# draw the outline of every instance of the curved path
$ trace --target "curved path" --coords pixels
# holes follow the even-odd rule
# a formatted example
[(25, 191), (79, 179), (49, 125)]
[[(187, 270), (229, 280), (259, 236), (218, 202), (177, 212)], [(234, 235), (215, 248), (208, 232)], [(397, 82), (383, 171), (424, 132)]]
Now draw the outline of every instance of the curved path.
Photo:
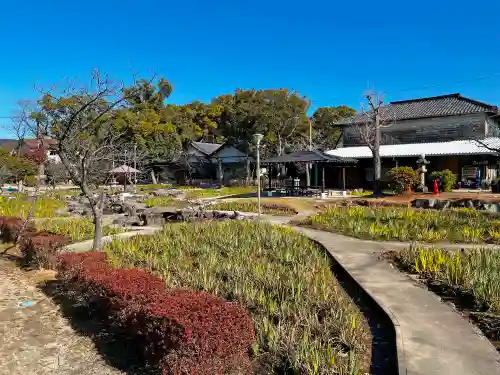
[(374, 254), (388, 248), (387, 244), (361, 240), (332, 233), (307, 228), (295, 227), (293, 228), (323, 245), (340, 264), (360, 285), (389, 315), (395, 324), (398, 343), (398, 357), (403, 360), (406, 371), (401, 373), (411, 375), (483, 375), (500, 374), (500, 356), (488, 340), (481, 335), (473, 326), (449, 306), (441, 302), (437, 296), (420, 286), (385, 262), (378, 259)]

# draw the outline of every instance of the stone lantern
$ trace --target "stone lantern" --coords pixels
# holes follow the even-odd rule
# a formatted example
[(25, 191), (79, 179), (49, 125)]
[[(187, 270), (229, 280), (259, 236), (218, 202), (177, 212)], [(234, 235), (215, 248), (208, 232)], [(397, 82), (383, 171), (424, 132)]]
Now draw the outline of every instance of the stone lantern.
[(425, 158), (425, 154), (422, 154), (418, 160), (417, 159), (418, 170), (420, 182), (416, 190), (416, 191), (421, 192), (428, 192), (428, 189), (425, 183), (425, 174), (427, 171), (426, 164), (427, 166), (430, 162)]

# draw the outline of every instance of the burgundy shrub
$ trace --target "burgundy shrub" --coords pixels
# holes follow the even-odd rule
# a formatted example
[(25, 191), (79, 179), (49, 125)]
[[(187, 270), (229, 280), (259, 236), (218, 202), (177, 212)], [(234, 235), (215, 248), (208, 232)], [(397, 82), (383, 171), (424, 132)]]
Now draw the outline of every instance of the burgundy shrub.
[(211, 375), (219, 373), (236, 373), (248, 372), (251, 365), (249, 355), (250, 348), (255, 339), (252, 322), (246, 311), (240, 306), (203, 292), (184, 290), (167, 291), (163, 280), (143, 270), (115, 268), (108, 264), (103, 253), (97, 251), (77, 254), (60, 254), (58, 263), (59, 277), (64, 281), (78, 284), (80, 290), (89, 291), (105, 305), (118, 324), (126, 328), (130, 335), (138, 341), (137, 347), (142, 349), (142, 358), (151, 365), (160, 366), (164, 375), (178, 375), (182, 374)]
[[(9, 216), (0, 216), (0, 239), (5, 242), (15, 242), (23, 226), (24, 221), (25, 220), (19, 217)], [(37, 231), (32, 223), (28, 223), (25, 228), (23, 235), (29, 235)]]
[(57, 261), (57, 251), (63, 247), (70, 243), (70, 239), (66, 236), (44, 232), (38, 232), (33, 234), (23, 236), (20, 245), (20, 250), (25, 263), (33, 266), (45, 268), (54, 268)]

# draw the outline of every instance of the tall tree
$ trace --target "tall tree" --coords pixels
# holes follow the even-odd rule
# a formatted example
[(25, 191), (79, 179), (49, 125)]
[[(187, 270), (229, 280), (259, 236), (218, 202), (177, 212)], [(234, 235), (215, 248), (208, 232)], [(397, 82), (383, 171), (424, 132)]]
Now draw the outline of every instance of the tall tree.
[(344, 105), (333, 107), (322, 107), (317, 109), (313, 114), (311, 119), (313, 123), (313, 142), (316, 148), (323, 150), (334, 149), (336, 148), (341, 139), (342, 133), (342, 126), (337, 125), (341, 119), (353, 116), (356, 112), (355, 110)]
[(251, 90), (245, 90), (237, 89), (234, 94), (224, 95), (214, 98), (212, 102), (221, 105), (222, 109), (218, 124), (218, 133), (232, 139), (250, 144), (253, 134), (260, 133), (265, 136), (263, 142), (266, 146), (265, 154), (281, 154), (291, 149), (303, 146), (303, 138), (307, 137), (309, 125), (306, 113), (310, 103), (307, 99), (296, 92), (287, 89)]
[(382, 128), (389, 126), (391, 123), (391, 117), (384, 106), (383, 96), (380, 94), (376, 94), (369, 92), (365, 94), (365, 98), (368, 104), (368, 110), (366, 111), (362, 108), (359, 118), (360, 120), (354, 123), (354, 128), (359, 134), (363, 142), (368, 146), (372, 153), (373, 158), (374, 178), (374, 195), (381, 195), (381, 168), (380, 147), (382, 135)]
[(101, 243), (102, 235), (102, 223), (104, 192), (99, 187), (106, 179), (111, 162), (110, 158), (121, 148), (124, 134), (116, 126), (117, 111), (139, 95), (141, 86), (134, 86), (129, 90), (125, 89), (122, 84), (111, 79), (98, 71), (93, 71), (90, 83), (77, 86), (74, 82), (61, 88), (57, 92), (51, 91), (44, 91), (42, 97), (38, 102), (40, 107), (39, 114), (44, 120), (43, 124), (44, 134), (57, 142), (55, 149), (73, 182), (78, 185), (89, 202), (94, 222), (94, 233), (93, 250), (98, 249)]

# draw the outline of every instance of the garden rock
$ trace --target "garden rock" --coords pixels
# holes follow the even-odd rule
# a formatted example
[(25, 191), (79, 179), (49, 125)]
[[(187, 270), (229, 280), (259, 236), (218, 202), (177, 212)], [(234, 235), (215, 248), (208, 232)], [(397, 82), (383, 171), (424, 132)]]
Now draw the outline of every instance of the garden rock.
[(56, 210), (55, 211), (55, 215), (58, 216), (62, 216), (68, 213), (69, 213), (69, 208), (67, 207), (62, 207), (64, 208), (60, 208)]

